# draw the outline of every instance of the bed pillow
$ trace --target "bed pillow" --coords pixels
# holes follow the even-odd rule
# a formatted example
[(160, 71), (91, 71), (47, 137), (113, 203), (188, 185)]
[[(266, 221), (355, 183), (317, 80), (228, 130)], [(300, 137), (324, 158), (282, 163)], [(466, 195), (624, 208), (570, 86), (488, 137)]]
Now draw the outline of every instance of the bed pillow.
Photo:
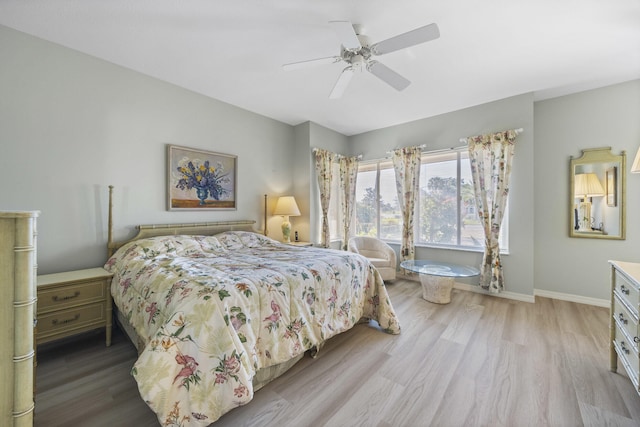
[(194, 250), (200, 250), (199, 245), (194, 240), (192, 236), (158, 236), (139, 240), (132, 242), (133, 246), (130, 249), (139, 253), (143, 253), (150, 257), (153, 256), (163, 254), (177, 254), (181, 255)]
[(205, 252), (211, 252), (216, 253), (227, 252), (226, 247), (214, 236), (194, 236), (194, 238), (199, 244), (201, 248)]
[(192, 236), (156, 236), (137, 240), (128, 243), (119, 248), (107, 263), (105, 267), (112, 272), (115, 265), (125, 263), (130, 260), (137, 259), (144, 259), (148, 260), (160, 257), (164, 257), (183, 256), (198, 252), (202, 252), (200, 245), (194, 240)]
[(274, 240), (260, 234), (248, 231), (227, 231), (214, 236), (229, 250), (238, 250), (244, 248), (255, 248), (276, 243)]
[(229, 232), (225, 232), (218, 234), (214, 236), (227, 250), (238, 250), (246, 247), (236, 232)]
[(263, 235), (251, 232), (237, 231), (239, 232), (235, 232), (246, 247), (253, 248), (268, 245), (275, 243), (274, 240)]

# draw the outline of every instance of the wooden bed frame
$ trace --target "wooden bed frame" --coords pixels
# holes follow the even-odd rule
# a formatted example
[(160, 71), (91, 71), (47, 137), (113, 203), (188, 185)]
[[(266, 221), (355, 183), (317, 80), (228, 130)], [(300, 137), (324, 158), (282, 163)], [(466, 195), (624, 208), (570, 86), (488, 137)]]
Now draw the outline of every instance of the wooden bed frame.
[[(138, 233), (130, 239), (120, 242), (114, 242), (113, 237), (113, 186), (109, 184), (108, 225), (108, 259), (114, 254), (117, 249), (130, 242), (145, 238), (172, 235), (213, 235), (228, 231), (245, 231), (254, 232), (255, 220), (222, 221), (197, 223), (165, 224), (137, 225)], [(254, 392), (285, 372), (304, 356), (304, 354), (284, 363), (259, 370), (253, 380)], [(146, 344), (131, 326), (114, 304), (113, 309), (118, 326), (124, 331), (137, 350), (139, 355), (143, 350)], [(266, 217), (266, 194), (265, 196), (265, 219)], [(310, 353), (315, 356), (317, 349)]]

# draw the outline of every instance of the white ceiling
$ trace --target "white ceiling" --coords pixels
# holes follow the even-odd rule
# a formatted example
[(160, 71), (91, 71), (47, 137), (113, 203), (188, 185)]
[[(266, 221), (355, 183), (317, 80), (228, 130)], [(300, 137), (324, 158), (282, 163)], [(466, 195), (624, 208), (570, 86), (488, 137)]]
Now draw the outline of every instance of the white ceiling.
[[(640, 78), (640, 0), (321, 0), (0, 0), (0, 20), (1, 24), (120, 65), (292, 125), (310, 120), (348, 136), (529, 92), (541, 99)], [(433, 22), (439, 24), (440, 39), (379, 57), (377, 59), (413, 82), (404, 92), (397, 92), (368, 72), (357, 73), (341, 99), (331, 100), (327, 98), (345, 63), (323, 65), (316, 68), (284, 72), (281, 64), (339, 54), (339, 40), (329, 24), (329, 20), (348, 20), (362, 27), (373, 43)]]

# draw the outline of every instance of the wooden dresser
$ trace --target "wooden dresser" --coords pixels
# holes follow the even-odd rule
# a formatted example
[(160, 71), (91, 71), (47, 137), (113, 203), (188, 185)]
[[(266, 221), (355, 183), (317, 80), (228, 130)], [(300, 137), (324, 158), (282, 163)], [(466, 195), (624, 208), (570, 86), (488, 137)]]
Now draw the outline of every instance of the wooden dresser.
[(36, 343), (40, 344), (86, 331), (99, 328), (106, 328), (106, 345), (110, 346), (111, 342), (112, 320), (112, 301), (109, 290), (112, 274), (101, 268), (88, 269), (38, 276), (37, 283), (38, 302), (37, 307), (37, 322)]
[(634, 263), (615, 261), (610, 261), (611, 267), (610, 352), (610, 365), (613, 372), (617, 371), (618, 360), (620, 360), (633, 384), (640, 395), (640, 339), (639, 318), (640, 296), (640, 263)]
[(0, 211), (0, 426), (32, 426), (34, 406), (34, 366), (35, 360), (34, 337), (34, 327), (36, 296), (35, 288), (37, 267), (36, 258), (36, 223), (39, 211)]

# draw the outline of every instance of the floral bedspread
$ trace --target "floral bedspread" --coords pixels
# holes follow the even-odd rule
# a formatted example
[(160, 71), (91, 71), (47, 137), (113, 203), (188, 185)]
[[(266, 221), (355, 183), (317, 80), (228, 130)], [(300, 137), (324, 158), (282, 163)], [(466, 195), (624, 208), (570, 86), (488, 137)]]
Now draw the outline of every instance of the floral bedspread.
[(365, 258), (353, 253), (319, 248), (301, 248), (282, 244), (260, 235), (248, 232), (227, 232), (213, 236), (177, 236), (157, 237), (131, 242), (120, 248), (104, 267), (114, 273), (111, 291), (116, 305), (147, 344), (131, 370), (142, 397), (156, 414), (162, 426), (207, 426), (232, 408), (248, 403), (253, 397), (252, 378), (258, 369), (287, 361), (331, 337), (352, 327), (363, 317), (376, 320), (385, 331), (397, 335), (401, 330), (380, 275)]

